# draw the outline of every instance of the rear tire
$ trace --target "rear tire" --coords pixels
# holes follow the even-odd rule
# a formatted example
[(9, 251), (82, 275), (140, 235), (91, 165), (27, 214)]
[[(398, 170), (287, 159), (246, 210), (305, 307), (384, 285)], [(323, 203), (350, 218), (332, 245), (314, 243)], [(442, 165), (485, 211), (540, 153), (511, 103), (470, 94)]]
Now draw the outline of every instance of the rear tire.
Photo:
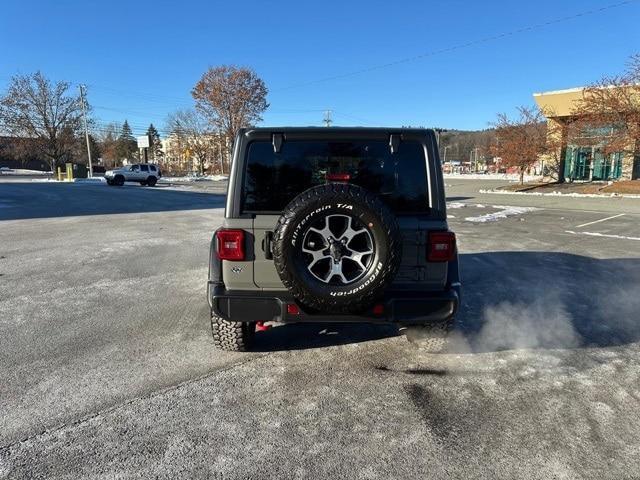
[(441, 353), (447, 350), (449, 342), (449, 335), (453, 328), (454, 324), (454, 319), (446, 320), (448, 321), (418, 326), (409, 326), (405, 328), (404, 332), (408, 341), (413, 344), (422, 351), (429, 353)]
[(153, 187), (156, 185), (157, 181), (156, 177), (151, 177), (153, 176), (147, 178), (149, 179), (146, 180), (146, 184), (151, 187)]
[(251, 348), (255, 334), (255, 323), (235, 322), (227, 320), (212, 314), (211, 321), (212, 334), (215, 347), (227, 351), (247, 351)]

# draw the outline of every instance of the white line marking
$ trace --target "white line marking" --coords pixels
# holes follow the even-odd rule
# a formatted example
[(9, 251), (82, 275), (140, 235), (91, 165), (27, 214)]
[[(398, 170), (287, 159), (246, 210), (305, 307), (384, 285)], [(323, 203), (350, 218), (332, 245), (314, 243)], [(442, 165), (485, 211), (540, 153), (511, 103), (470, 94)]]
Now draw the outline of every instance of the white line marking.
[(612, 216), (602, 219), (591, 222), (585, 223), (577, 226), (574, 228), (580, 228), (602, 222), (612, 219), (620, 217), (625, 215), (624, 213)]
[(606, 234), (591, 232), (578, 232), (567, 230), (564, 232), (576, 235), (584, 235), (598, 237), (604, 237), (609, 238), (620, 239), (640, 241), (640, 237), (633, 237), (623, 236), (611, 234)]

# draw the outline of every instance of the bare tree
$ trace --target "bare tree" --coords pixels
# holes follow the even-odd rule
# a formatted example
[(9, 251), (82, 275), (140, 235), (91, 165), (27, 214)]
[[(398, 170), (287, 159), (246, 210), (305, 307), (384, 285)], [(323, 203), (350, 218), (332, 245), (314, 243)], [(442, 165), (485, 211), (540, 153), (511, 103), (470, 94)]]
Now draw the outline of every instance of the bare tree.
[(252, 69), (234, 66), (219, 66), (207, 70), (192, 90), (192, 95), (196, 102), (196, 109), (204, 114), (214, 128), (230, 140), (226, 143), (229, 155), (235, 136), (240, 128), (251, 126), (262, 120), (261, 115), (269, 106), (266, 100), (268, 90), (264, 82)]
[(180, 110), (170, 115), (167, 121), (167, 129), (179, 142), (183, 150), (196, 161), (200, 174), (205, 174), (205, 165), (213, 159), (215, 144), (215, 135), (211, 130), (207, 120), (197, 110)]
[(98, 139), (98, 142), (101, 150), (103, 163), (107, 167), (115, 167), (118, 162), (117, 148), (118, 146), (118, 139), (120, 135), (120, 128), (118, 124), (114, 123), (110, 123), (101, 129)]
[(525, 172), (537, 162), (542, 155), (548, 153), (547, 130), (542, 112), (538, 108), (518, 107), (519, 117), (513, 121), (505, 114), (499, 114), (498, 119), (495, 123), (497, 142), (491, 146), (491, 154), (501, 157), (503, 166), (511, 167), (517, 167), (520, 175), (520, 181), (522, 185)]
[(542, 113), (547, 117), (546, 130), (546, 143), (543, 154), (541, 158), (544, 162), (543, 176), (550, 178), (555, 181), (560, 181), (564, 178), (561, 170), (564, 165), (563, 158), (566, 141), (565, 133), (561, 124), (555, 121), (548, 120), (555, 116), (552, 110), (543, 110)]
[(81, 125), (81, 108), (79, 97), (69, 93), (70, 83), (62, 81), (53, 83), (40, 72), (30, 75), (20, 75), (13, 77), (5, 95), (0, 98), (0, 123), (9, 134), (16, 137), (34, 139), (33, 144), (40, 154), (44, 156), (53, 171), (59, 163), (69, 158), (72, 154)]

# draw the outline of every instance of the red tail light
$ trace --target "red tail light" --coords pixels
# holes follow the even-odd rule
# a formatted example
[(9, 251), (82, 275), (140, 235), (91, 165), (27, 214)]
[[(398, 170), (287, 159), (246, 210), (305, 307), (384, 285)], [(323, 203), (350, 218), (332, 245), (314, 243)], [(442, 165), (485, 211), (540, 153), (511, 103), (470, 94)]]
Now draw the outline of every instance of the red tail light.
[(453, 260), (456, 252), (456, 240), (454, 232), (429, 232), (428, 262), (444, 262)]
[(244, 238), (244, 230), (218, 230), (216, 233), (218, 258), (222, 260), (228, 260), (241, 261), (245, 259)]
[(327, 173), (326, 176), (327, 181), (343, 182), (347, 182), (351, 180), (351, 175), (348, 173)]

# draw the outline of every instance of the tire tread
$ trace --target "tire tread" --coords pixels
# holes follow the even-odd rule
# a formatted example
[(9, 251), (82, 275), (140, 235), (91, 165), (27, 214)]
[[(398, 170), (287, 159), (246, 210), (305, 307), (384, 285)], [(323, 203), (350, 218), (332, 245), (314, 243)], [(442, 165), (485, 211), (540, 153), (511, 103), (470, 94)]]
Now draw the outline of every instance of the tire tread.
[(228, 351), (248, 351), (252, 345), (255, 329), (254, 323), (235, 322), (224, 319), (212, 313), (211, 318), (211, 323), (212, 335), (215, 347)]

